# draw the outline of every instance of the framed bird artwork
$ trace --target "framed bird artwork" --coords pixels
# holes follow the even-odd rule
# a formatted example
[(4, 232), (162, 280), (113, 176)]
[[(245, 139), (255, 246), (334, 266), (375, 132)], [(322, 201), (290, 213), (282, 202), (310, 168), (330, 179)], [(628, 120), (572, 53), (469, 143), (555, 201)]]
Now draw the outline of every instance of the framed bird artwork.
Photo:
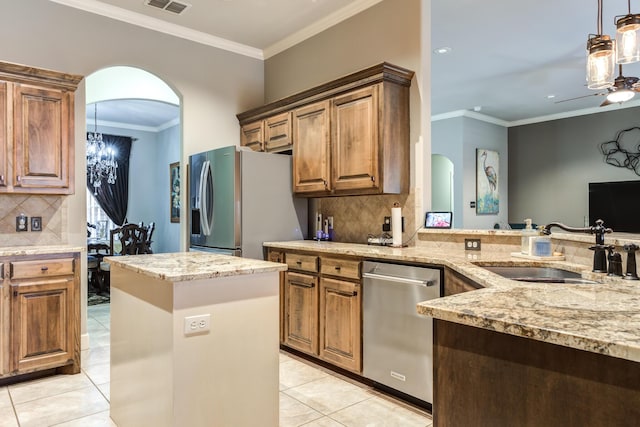
[(476, 149), (476, 214), (497, 214), (499, 211), (499, 153), (488, 149)]

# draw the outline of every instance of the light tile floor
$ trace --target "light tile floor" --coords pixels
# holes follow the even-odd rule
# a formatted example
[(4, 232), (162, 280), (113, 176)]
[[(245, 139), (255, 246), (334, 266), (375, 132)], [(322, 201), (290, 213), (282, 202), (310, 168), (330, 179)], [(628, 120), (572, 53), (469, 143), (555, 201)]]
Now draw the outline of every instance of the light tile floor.
[[(109, 359), (110, 353), (109, 330), (109, 303), (88, 307), (88, 329), (92, 348), (82, 352), (82, 373), (70, 376), (61, 375), (0, 387), (0, 427), (28, 426), (43, 427), (47, 426), (68, 427), (112, 427), (117, 425), (109, 418)], [(352, 427), (369, 426), (428, 427), (432, 425), (431, 416), (427, 413), (389, 397), (373, 389), (285, 353), (280, 353), (280, 427), (306, 426), (311, 427)]]

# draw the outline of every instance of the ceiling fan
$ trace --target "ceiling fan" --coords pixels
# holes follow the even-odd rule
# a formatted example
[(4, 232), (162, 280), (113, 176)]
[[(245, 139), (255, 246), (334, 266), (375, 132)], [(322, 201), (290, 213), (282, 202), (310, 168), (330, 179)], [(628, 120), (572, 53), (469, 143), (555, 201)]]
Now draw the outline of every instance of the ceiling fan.
[(600, 105), (601, 107), (615, 103), (622, 103), (631, 100), (635, 95), (635, 93), (640, 92), (640, 78), (636, 77), (626, 77), (622, 75), (622, 65), (619, 65), (619, 75), (615, 79), (612, 87), (608, 88), (606, 92), (601, 92), (562, 100), (555, 102), (555, 104), (580, 99), (593, 96), (606, 96), (605, 100)]

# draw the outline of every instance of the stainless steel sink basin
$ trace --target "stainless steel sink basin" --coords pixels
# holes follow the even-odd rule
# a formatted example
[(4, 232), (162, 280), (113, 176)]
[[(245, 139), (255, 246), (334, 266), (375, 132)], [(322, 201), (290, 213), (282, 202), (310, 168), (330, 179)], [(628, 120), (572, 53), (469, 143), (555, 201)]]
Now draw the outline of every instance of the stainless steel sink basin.
[(594, 284), (598, 282), (582, 278), (580, 274), (574, 272), (551, 267), (519, 266), (482, 266), (483, 268), (508, 279), (526, 282), (547, 283), (575, 283)]

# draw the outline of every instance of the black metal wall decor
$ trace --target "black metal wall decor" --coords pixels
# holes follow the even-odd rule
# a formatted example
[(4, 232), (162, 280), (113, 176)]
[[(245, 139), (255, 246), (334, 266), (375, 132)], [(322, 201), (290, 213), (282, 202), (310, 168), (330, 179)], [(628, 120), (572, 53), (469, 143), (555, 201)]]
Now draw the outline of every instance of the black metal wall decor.
[(600, 149), (605, 158), (606, 163), (613, 166), (630, 169), (637, 175), (640, 176), (640, 127), (636, 126), (625, 130), (619, 131), (615, 140), (602, 143)]

